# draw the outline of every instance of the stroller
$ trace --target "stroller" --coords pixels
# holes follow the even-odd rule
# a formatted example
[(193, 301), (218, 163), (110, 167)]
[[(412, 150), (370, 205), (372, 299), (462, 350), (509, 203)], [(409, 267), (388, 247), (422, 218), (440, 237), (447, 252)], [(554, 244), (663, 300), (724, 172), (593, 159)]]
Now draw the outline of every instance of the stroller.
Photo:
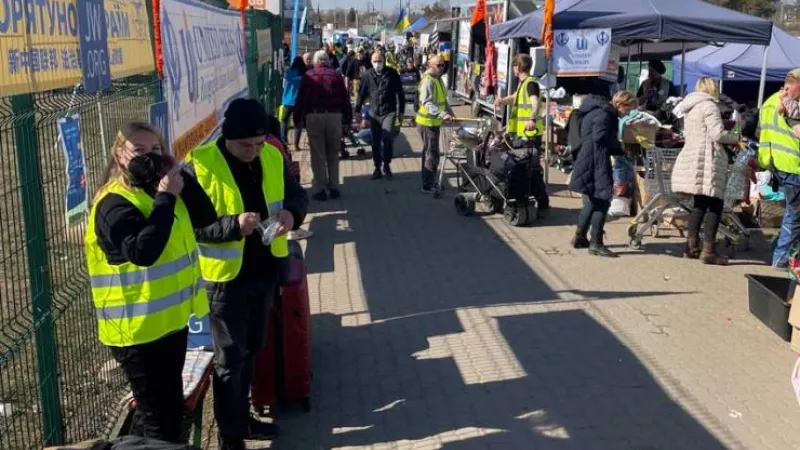
[[(501, 132), (486, 131), (484, 138), (478, 144), (474, 150), (474, 162), (468, 158), (466, 163), (456, 164), (459, 175), (459, 192), (454, 201), (456, 212), (463, 217), (475, 214), (477, 204), (480, 203), (483, 209), (492, 213), (502, 213), (505, 221), (514, 226), (526, 226), (532, 224), (537, 218), (536, 190), (539, 185), (535, 182), (537, 174), (541, 170), (536, 149), (531, 147), (519, 149), (513, 148), (508, 141), (508, 136)], [(469, 144), (470, 140), (474, 143), (475, 136), (466, 135), (462, 129), (455, 133), (455, 137), (452, 141)]]
[[(364, 142), (360, 139), (358, 134), (361, 129), (361, 124), (358, 123), (354, 120), (348, 128), (346, 133), (342, 135), (340, 153), (340, 159), (347, 159), (351, 156), (347, 148), (350, 147), (357, 148), (357, 155), (362, 156), (366, 154), (366, 150), (364, 148)], [(366, 105), (362, 110), (367, 109)]]

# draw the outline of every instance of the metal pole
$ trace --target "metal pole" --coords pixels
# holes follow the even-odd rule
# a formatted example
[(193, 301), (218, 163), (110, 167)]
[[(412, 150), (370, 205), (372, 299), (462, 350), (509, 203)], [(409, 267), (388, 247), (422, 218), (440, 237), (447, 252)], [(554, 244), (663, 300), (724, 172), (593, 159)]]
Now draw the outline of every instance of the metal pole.
[[(545, 157), (542, 167), (543, 167), (545, 184), (549, 184), (549, 172), (550, 150), (552, 127), (552, 119), (550, 113), (550, 90), (549, 83), (545, 83), (545, 96), (546, 100), (545, 105), (545, 145), (544, 143), (545, 151), (544, 153)], [(547, 64), (548, 68), (546, 76), (546, 80), (549, 80), (552, 74), (552, 55), (548, 60)]]
[(766, 76), (768, 58), (769, 50), (769, 45), (765, 45), (763, 54), (761, 75), (760, 80), (758, 102), (758, 107), (761, 108), (763, 102), (765, 90)]
[(628, 44), (627, 59), (625, 71), (625, 81), (626, 85), (625, 90), (628, 91), (631, 89), (630, 84), (630, 74), (631, 52), (631, 47), (630, 43)]
[(100, 128), (100, 134), (101, 144), (104, 151), (109, 150), (108, 144), (106, 140), (105, 128), (104, 117), (102, 108), (102, 104), (100, 100), (101, 96), (101, 93), (97, 93), (97, 104), (98, 116)]
[(686, 42), (682, 42), (681, 65), (681, 77), (680, 92), (682, 97), (685, 93), (686, 89), (685, 88), (685, 65), (686, 47)]

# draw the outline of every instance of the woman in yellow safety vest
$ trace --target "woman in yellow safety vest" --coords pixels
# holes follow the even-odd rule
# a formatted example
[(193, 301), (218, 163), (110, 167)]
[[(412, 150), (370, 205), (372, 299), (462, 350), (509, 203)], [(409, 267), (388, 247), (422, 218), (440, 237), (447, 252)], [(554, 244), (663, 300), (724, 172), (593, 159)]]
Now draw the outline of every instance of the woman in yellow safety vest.
[(183, 406), (183, 390), (182, 373), (188, 337), (187, 323), (191, 316), (204, 317), (210, 309), (200, 270), (194, 228), (207, 226), (218, 220), (213, 205), (196, 181), (182, 173), (166, 153), (162, 136), (147, 122), (129, 122), (121, 128), (112, 147), (105, 182), (96, 195), (90, 214), (85, 239), (85, 248), (100, 341), (109, 347), (131, 386), (144, 436), (179, 443)]

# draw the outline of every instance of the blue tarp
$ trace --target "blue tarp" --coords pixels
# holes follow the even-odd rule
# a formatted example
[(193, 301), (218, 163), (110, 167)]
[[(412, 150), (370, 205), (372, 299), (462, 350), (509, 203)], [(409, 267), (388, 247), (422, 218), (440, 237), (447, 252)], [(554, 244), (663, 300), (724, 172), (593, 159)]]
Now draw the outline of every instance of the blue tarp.
[[(674, 41), (736, 43), (766, 45), (770, 42), (772, 22), (730, 10), (698, 0), (556, 0), (554, 16), (554, 30), (602, 28), (611, 28), (614, 42), (637, 41)], [(490, 40), (501, 40), (524, 37), (540, 38), (542, 30), (543, 8), (526, 15), (490, 27)]]
[[(755, 81), (760, 80), (763, 58), (763, 46), (742, 44), (727, 44), (721, 47), (715, 46), (708, 46), (686, 53), (685, 60), (686, 65), (685, 69), (686, 79), (691, 80), (706, 76), (729, 81)], [(769, 48), (766, 77), (767, 81), (783, 81), (789, 71), (800, 66), (800, 40), (777, 27), (773, 27), (772, 38)], [(673, 79), (679, 79), (681, 68), (681, 57), (676, 55), (673, 59)]]

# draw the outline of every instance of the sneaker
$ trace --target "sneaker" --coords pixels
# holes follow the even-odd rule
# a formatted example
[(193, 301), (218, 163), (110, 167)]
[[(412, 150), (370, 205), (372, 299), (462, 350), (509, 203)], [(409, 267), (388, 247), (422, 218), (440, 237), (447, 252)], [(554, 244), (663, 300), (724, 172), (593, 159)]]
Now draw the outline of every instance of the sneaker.
[(371, 179), (374, 180), (382, 179), (383, 175), (380, 169), (376, 168), (377, 169), (374, 169)]
[(436, 193), (436, 191), (434, 188), (426, 187), (422, 187), (420, 190), (421, 193), (430, 195)]
[(590, 243), (588, 239), (587, 238), (583, 236), (575, 235), (572, 240), (571, 244), (574, 249), (585, 249), (590, 247)]
[(332, 199), (337, 199), (341, 197), (341, 193), (338, 189), (334, 188), (331, 188), (329, 191), (329, 198)]
[(300, 240), (307, 239), (313, 236), (314, 234), (312, 231), (301, 229), (290, 231), (287, 237), (290, 240)]
[(312, 199), (318, 201), (324, 201), (328, 200), (328, 195), (326, 191), (322, 190), (312, 195)]
[(589, 254), (592, 255), (604, 257), (615, 258), (619, 256), (606, 247), (606, 246), (601, 244), (597, 245), (592, 244), (589, 248)]
[(252, 417), (249, 422), (249, 432), (247, 438), (249, 440), (272, 440), (278, 436), (279, 430), (277, 425), (273, 423), (262, 422)]
[(391, 180), (393, 178), (393, 174), (389, 166), (385, 166), (383, 170), (383, 172), (387, 180)]

